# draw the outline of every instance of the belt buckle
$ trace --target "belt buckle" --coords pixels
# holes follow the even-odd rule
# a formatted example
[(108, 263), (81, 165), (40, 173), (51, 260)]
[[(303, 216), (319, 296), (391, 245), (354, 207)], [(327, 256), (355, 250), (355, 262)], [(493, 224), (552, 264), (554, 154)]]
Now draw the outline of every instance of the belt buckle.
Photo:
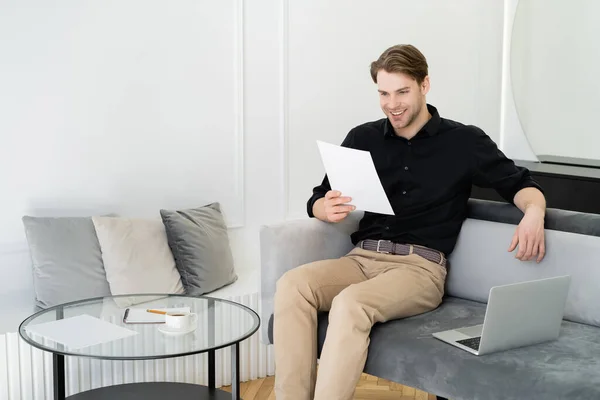
[(390, 254), (390, 252), (386, 251), (380, 251), (380, 245), (383, 240), (379, 240), (378, 239), (377, 244), (376, 252), (386, 254)]

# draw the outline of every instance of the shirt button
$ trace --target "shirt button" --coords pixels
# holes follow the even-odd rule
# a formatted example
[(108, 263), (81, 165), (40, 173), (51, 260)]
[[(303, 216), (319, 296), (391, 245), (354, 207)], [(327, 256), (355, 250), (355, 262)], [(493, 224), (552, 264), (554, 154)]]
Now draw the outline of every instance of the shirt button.
[(404, 170), (408, 170), (409, 169), (407, 165), (406, 167), (405, 165)]
[(387, 226), (386, 225), (385, 230), (389, 230), (390, 228), (391, 227)]
[(405, 191), (403, 191), (402, 194), (404, 195), (408, 192)]
[(407, 143), (410, 147), (411, 143), (409, 140)]

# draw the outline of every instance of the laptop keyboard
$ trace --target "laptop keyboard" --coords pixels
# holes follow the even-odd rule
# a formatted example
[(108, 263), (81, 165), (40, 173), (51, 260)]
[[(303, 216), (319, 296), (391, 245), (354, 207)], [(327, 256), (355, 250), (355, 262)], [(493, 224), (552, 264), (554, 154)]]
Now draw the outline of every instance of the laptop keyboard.
[(480, 342), (481, 336), (477, 337), (461, 340), (457, 340), (457, 343), (459, 343), (467, 347), (477, 350), (479, 349)]

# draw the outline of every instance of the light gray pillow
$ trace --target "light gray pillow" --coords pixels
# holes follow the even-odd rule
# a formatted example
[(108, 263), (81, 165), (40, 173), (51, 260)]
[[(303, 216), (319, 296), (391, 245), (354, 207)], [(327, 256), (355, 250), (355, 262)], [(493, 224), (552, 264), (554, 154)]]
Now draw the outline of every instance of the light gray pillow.
[(227, 230), (220, 208), (220, 204), (216, 202), (199, 208), (174, 211), (160, 210), (160, 214), (166, 230), (168, 242), (174, 257), (186, 294), (191, 295), (202, 295), (213, 291), (236, 281), (238, 277), (235, 271)]
[(103, 264), (99, 243), (91, 217), (41, 217), (26, 216), (22, 218), (32, 260), (33, 272), (33, 281), (37, 306), (44, 308), (71, 301), (94, 297), (107, 296), (111, 295)]

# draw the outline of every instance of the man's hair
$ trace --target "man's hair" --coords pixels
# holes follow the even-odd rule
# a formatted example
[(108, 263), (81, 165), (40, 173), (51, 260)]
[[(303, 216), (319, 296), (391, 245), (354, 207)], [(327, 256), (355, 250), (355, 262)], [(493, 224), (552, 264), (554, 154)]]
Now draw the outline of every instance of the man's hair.
[(389, 48), (382, 53), (378, 60), (371, 63), (370, 72), (373, 81), (377, 84), (377, 73), (382, 69), (389, 73), (403, 73), (415, 79), (420, 86), (424, 79), (428, 74), (428, 65), (425, 57), (416, 47), (406, 44), (404, 45), (396, 45)]

